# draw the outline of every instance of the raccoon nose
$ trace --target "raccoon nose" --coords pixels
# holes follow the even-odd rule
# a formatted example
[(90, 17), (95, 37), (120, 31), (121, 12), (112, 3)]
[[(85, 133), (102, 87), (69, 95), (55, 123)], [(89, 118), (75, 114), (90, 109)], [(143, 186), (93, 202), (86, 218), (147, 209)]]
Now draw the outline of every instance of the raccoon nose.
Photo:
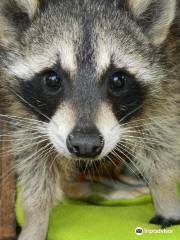
[(102, 136), (98, 134), (94, 133), (86, 133), (74, 132), (70, 134), (67, 139), (67, 147), (70, 153), (77, 156), (78, 157), (83, 157), (87, 158), (96, 157), (100, 154), (104, 146), (104, 140)]

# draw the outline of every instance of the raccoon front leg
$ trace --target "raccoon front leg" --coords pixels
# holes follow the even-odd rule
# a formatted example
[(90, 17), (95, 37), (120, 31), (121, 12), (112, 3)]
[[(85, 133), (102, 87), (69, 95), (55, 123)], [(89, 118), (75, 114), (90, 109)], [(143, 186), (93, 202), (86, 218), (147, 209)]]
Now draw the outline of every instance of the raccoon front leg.
[(49, 215), (50, 210), (47, 206), (47, 209), (44, 209), (40, 207), (38, 208), (34, 208), (29, 206), (27, 209), (25, 206), (24, 211), (24, 220), (25, 222), (18, 240), (29, 240), (27, 239), (36, 240), (45, 240), (46, 238), (47, 231), (48, 227)]
[[(49, 219), (49, 215), (52, 205), (51, 201), (49, 200), (54, 197), (50, 194), (52, 193), (48, 191), (48, 185), (47, 187), (43, 189), (40, 187), (40, 183), (35, 187), (35, 183), (37, 179), (37, 175), (34, 180), (30, 181), (29, 182), (29, 188), (26, 181), (26, 183), (21, 182), (22, 194), (21, 192), (22, 205), (24, 216), (24, 225), (22, 229), (22, 231), (18, 239), (19, 240), (29, 240), (27, 239), (36, 240), (45, 240), (46, 238), (47, 231)], [(43, 181), (43, 179), (40, 180)]]
[(151, 180), (149, 180), (149, 186), (153, 200), (155, 210), (156, 214), (150, 221), (150, 223), (155, 224), (161, 225), (162, 227), (163, 228), (168, 227), (172, 225), (175, 225), (180, 224), (180, 203), (177, 194), (177, 181), (176, 177), (171, 174), (171, 176), (168, 176), (168, 168), (166, 172), (162, 173), (160, 168), (159, 171), (155, 171), (155, 175), (151, 177)]
[(45, 240), (47, 232), (49, 219), (49, 215), (52, 208), (58, 201), (62, 200), (63, 196), (61, 189), (60, 181), (59, 177), (55, 178), (48, 177), (48, 172), (45, 179), (43, 179), (42, 176), (38, 178), (38, 175), (32, 177), (32, 181), (24, 184), (20, 182), (22, 189), (22, 201), (24, 216), (24, 225), (21, 233), (18, 240)]

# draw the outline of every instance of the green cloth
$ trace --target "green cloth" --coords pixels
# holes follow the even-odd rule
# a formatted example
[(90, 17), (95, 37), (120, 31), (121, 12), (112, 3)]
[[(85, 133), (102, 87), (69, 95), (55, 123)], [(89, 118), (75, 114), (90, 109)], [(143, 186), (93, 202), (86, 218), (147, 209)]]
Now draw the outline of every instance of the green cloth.
[[(120, 240), (132, 240), (141, 239), (154, 240), (159, 239), (176, 240), (180, 240), (180, 226), (173, 226), (167, 230), (173, 230), (173, 233), (145, 233), (138, 237), (135, 233), (135, 228), (140, 227), (144, 229), (160, 229), (159, 225), (158, 227), (147, 223), (154, 214), (153, 207), (149, 196), (147, 195), (133, 200), (105, 201), (100, 199), (90, 199), (91, 203), (79, 201), (66, 200), (61, 203), (55, 208), (54, 208), (50, 217), (48, 236), (47, 240)], [(19, 196), (16, 205), (17, 220), (22, 226), (23, 222), (23, 215), (20, 206)]]

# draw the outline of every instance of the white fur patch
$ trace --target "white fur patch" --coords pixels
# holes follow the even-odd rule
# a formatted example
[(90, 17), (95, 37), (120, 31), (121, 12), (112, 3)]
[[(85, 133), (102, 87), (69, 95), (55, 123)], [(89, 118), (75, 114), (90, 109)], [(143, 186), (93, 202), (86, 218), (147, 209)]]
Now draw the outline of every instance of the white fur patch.
[(98, 50), (96, 54), (97, 71), (97, 72), (100, 78), (100, 76), (101, 76), (103, 72), (107, 70), (110, 64), (111, 59), (111, 55), (110, 55), (109, 51), (107, 51), (105, 44), (103, 42), (99, 42), (99, 45)]
[(61, 65), (64, 70), (66, 70), (72, 74), (75, 72), (77, 65), (75, 53), (73, 46), (70, 45), (64, 42), (60, 44), (58, 48), (60, 53), (60, 57)]
[(30, 79), (36, 74), (43, 71), (44, 70), (49, 69), (59, 62), (59, 65), (63, 68), (61, 69), (66, 70), (72, 74), (73, 74), (76, 69), (77, 64), (73, 47), (69, 45), (65, 42), (61, 42), (58, 47), (57, 45), (53, 46), (42, 53), (41, 52), (37, 54), (37, 53), (31, 56), (28, 56), (19, 60), (14, 59), (14, 64), (11, 66), (9, 66), (9, 70), (10, 74), (14, 75), (19, 78), (26, 80)]
[[(148, 62), (139, 54), (135, 51), (134, 50), (134, 55), (131, 51), (129, 52), (126, 47), (124, 49), (123, 47), (123, 43), (121, 48), (119, 47), (117, 42), (115, 41), (112, 43), (108, 41), (106, 43), (102, 40), (99, 40), (98, 46), (99, 46), (97, 51), (96, 49), (96, 63), (98, 76), (102, 76), (103, 72), (107, 70), (111, 63), (118, 69), (125, 69), (131, 73), (132, 75), (136, 76), (137, 79), (142, 82), (149, 82), (156, 81), (156, 85), (157, 83), (155, 76), (156, 78), (156, 70), (159, 74), (159, 70), (157, 66), (154, 66), (154, 71), (153, 73), (152, 68), (153, 67), (149, 68), (149, 62)], [(128, 47), (131, 48), (131, 46)]]
[(66, 140), (68, 136), (74, 127), (75, 125), (75, 115), (73, 111), (71, 106), (68, 104), (64, 104), (61, 108), (57, 110), (51, 121), (48, 125), (48, 129), (47, 130), (50, 141), (51, 141), (56, 149), (59, 153), (59, 154), (68, 158), (70, 157), (70, 154), (67, 148), (66, 144)]
[(114, 115), (110, 106), (105, 103), (102, 103), (97, 112), (96, 127), (97, 125), (98, 129), (101, 133), (104, 139), (105, 143), (103, 150), (100, 156), (101, 159), (103, 157), (112, 151), (115, 148), (124, 132), (124, 129), (122, 128), (117, 120)]
[(152, 1), (153, 0), (129, 0), (129, 6), (132, 11), (135, 17), (136, 15), (137, 17), (141, 15), (148, 7)]
[(28, 14), (31, 19), (35, 14), (38, 8), (39, 2), (38, 0), (16, 0), (17, 4), (19, 5), (21, 9), (26, 11)]
[[(169, 0), (167, 1), (157, 1), (159, 6), (157, 6), (157, 8), (154, 12), (155, 19), (152, 19), (152, 25), (150, 29), (148, 30), (147, 34), (150, 40), (154, 45), (158, 45), (162, 43), (166, 38), (168, 33), (169, 28), (172, 22), (175, 17), (176, 9), (176, 5), (177, 1), (175, 0)], [(144, 0), (146, 1), (140, 0), (128, 0), (129, 2), (129, 6), (134, 16), (138, 18), (138, 17), (142, 17), (144, 12), (145, 13), (148, 9), (149, 6), (150, 8), (151, 3), (156, 2), (153, 0)], [(151, 7), (148, 11), (152, 11)], [(146, 15), (143, 17), (146, 18)]]
[(51, 68), (56, 62), (56, 61), (55, 57), (53, 61), (51, 58), (51, 61), (48, 57), (42, 56), (31, 56), (33, 57), (28, 57), (25, 59), (20, 60), (18, 61), (13, 65), (9, 67), (9, 72), (17, 77), (22, 79), (27, 80), (31, 79), (34, 75), (44, 70), (44, 69)]

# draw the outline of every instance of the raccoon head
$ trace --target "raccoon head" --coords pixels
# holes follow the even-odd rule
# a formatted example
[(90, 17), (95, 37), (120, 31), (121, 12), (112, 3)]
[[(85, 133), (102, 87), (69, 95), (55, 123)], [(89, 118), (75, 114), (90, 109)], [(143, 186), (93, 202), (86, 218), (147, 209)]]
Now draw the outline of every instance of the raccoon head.
[(33, 117), (39, 119), (44, 122), (49, 140), (60, 154), (68, 158), (101, 159), (109, 153), (126, 137), (131, 142), (131, 136), (127, 137), (130, 132), (132, 136), (134, 126), (130, 124), (149, 113), (158, 108), (158, 100), (163, 94), (162, 82), (164, 81), (164, 70), (159, 60), (159, 50), (166, 38), (175, 15), (176, 1), (133, 0), (123, 1), (96, 0), (88, 1), (74, 0), (53, 1), (37, 0), (7, 0), (1, 1), (0, 19), (2, 28), (0, 32), (0, 48), (5, 52), (2, 58), (3, 66), (9, 77), (8, 84), (17, 90), (22, 102), (26, 107), (25, 112), (31, 113)]

